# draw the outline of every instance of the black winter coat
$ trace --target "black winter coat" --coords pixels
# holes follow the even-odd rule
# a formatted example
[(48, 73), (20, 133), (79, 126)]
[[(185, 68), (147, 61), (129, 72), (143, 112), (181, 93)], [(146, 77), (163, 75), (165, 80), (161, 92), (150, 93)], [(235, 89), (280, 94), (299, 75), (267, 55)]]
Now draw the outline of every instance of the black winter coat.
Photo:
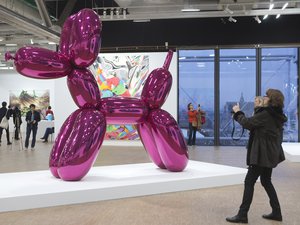
[(257, 165), (263, 167), (274, 168), (281, 162), (285, 160), (284, 152), (281, 145), (283, 138), (283, 124), (287, 121), (287, 117), (283, 113), (281, 108), (273, 107), (263, 107), (258, 110), (252, 117), (247, 118), (244, 113), (240, 111), (234, 114), (234, 119), (239, 123), (246, 129), (250, 130), (250, 136), (247, 149), (247, 165)]
[(0, 122), (5, 115), (6, 115), (7, 119), (9, 119), (10, 118), (12, 113), (11, 110), (6, 108), (7, 107), (4, 107), (0, 108)]

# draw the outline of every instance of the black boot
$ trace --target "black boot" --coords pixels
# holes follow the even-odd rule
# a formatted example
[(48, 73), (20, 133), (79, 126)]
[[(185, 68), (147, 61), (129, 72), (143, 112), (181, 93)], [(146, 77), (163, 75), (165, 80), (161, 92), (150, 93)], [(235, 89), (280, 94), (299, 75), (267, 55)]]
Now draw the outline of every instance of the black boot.
[(248, 223), (248, 219), (247, 216), (242, 216), (238, 214), (237, 215), (232, 217), (228, 217), (227, 216), (226, 221), (233, 223)]
[(278, 221), (282, 221), (282, 217), (281, 213), (273, 213), (273, 212), (269, 214), (265, 214), (261, 216), (266, 219)]

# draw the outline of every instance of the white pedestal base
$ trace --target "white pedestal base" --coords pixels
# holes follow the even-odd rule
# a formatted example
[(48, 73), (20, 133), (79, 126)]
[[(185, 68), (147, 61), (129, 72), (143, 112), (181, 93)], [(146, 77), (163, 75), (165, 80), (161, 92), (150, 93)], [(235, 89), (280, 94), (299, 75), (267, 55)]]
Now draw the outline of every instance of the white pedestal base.
[(285, 153), (286, 158), (290, 161), (293, 162), (300, 162), (300, 143), (283, 143), (282, 146)]
[(0, 174), (0, 181), (1, 185), (0, 192), (0, 212), (20, 210), (62, 205), (91, 202), (105, 200), (140, 196), (205, 188), (239, 184), (243, 183), (246, 172), (246, 169), (239, 168), (220, 165), (195, 161), (189, 161), (187, 168), (182, 172), (174, 173), (159, 169), (153, 163), (134, 164), (98, 167), (93, 167), (84, 179), (78, 182), (68, 182), (57, 179), (52, 176), (49, 171), (40, 171)]

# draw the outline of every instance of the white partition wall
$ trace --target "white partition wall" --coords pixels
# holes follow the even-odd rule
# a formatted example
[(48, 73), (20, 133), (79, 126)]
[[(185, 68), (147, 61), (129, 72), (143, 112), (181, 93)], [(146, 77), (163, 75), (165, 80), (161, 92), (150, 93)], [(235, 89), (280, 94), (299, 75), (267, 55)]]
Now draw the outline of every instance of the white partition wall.
[(47, 90), (47, 88), (50, 92), (50, 105), (53, 106), (54, 111), (55, 111), (54, 102), (54, 80), (42, 80), (34, 79), (23, 76), (19, 74), (14, 70), (0, 70), (0, 102), (1, 102), (5, 101), (9, 103), (9, 91), (13, 90)]

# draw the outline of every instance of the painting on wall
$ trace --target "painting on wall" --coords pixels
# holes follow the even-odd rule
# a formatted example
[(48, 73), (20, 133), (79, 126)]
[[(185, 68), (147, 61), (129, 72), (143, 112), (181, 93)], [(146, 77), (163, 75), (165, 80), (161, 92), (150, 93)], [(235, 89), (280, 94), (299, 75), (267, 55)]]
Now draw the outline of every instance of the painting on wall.
[(30, 109), (30, 104), (35, 104), (36, 106), (36, 110), (38, 110), (43, 116), (43, 112), (46, 110), (50, 103), (50, 91), (48, 90), (10, 90), (9, 93), (9, 105), (14, 106), (18, 106), (20, 109), (23, 117)]
[[(149, 55), (143, 55), (99, 55), (96, 61), (90, 68), (95, 77), (99, 88), (101, 92), (101, 97), (104, 98), (115, 96), (132, 97), (139, 98), (141, 94), (144, 84), (149, 74)], [(106, 139), (115, 140), (134, 140), (139, 139), (138, 133), (135, 125), (107, 125)]]

